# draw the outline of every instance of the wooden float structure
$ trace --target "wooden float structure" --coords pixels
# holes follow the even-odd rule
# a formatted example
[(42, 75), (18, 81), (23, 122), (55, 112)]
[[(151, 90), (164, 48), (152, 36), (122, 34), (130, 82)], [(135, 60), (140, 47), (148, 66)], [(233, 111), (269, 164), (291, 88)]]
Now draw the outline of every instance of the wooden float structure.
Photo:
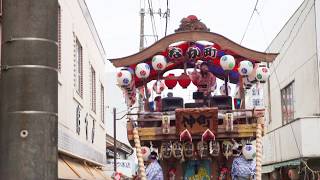
[[(206, 106), (194, 106), (187, 109), (185, 103), (183, 106), (172, 111), (154, 112), (140, 110), (138, 113), (132, 113), (128, 116), (127, 129), (128, 139), (132, 146), (136, 148), (137, 155), (139, 163), (139, 171), (141, 179), (145, 179), (145, 171), (142, 158), (141, 147), (146, 146), (157, 149), (159, 154), (163, 153), (167, 153), (166, 157), (160, 156), (160, 163), (163, 169), (165, 179), (174, 179), (169, 174), (175, 173), (175, 179), (231, 179), (230, 174), (230, 170), (233, 158), (233, 154), (225, 156), (223, 152), (229, 142), (240, 142), (241, 140), (252, 141), (256, 140), (256, 144), (257, 180), (261, 180), (262, 137), (264, 125), (264, 109), (245, 109), (245, 96), (244, 77), (240, 76), (237, 70), (241, 61), (248, 60), (254, 64), (258, 64), (262, 62), (272, 62), (278, 54), (258, 52), (244, 47), (232, 41), (221, 35), (210, 32), (208, 28), (199, 20), (193, 16), (181, 20), (181, 24), (174, 34), (169, 35), (156, 42), (152, 45), (137, 53), (129, 56), (110, 60), (115, 67), (124, 67), (132, 70), (140, 63), (152, 64), (152, 57), (156, 55), (162, 55), (168, 58), (168, 65), (163, 71), (156, 71), (152, 69), (149, 76), (143, 80), (133, 75), (132, 79), (133, 83), (128, 87), (122, 87), (127, 100), (128, 106), (132, 106), (136, 103), (135, 100), (136, 93), (131, 93), (144, 86), (149, 82), (158, 79), (170, 79), (170, 77), (164, 77), (163, 74), (169, 70), (178, 69), (185, 69), (190, 67), (194, 64), (187, 62), (186, 52), (188, 48), (192, 46), (202, 50), (207, 46), (199, 44), (198, 41), (206, 41), (212, 43), (212, 47), (217, 50), (215, 56), (205, 60), (211, 62), (210, 71), (217, 77), (226, 81), (227, 83), (227, 79), (232, 83), (237, 83), (239, 87), (241, 106), (236, 108), (232, 106), (228, 107), (223, 107), (213, 104)], [(230, 54), (235, 58), (236, 64), (233, 70), (231, 70), (229, 79), (225, 78), (224, 74), (217, 63), (218, 59), (225, 54)], [(184, 145), (183, 142), (194, 147), (191, 157), (175, 157), (172, 154), (174, 150), (171, 146)], [(203, 157), (197, 148), (205, 141), (206, 146), (211, 146), (213, 142), (219, 145), (217, 155)], [(177, 60), (172, 59), (171, 53), (172, 47), (181, 48), (181, 57)], [(207, 140), (203, 140), (207, 132), (213, 134)], [(202, 54), (200, 56), (193, 59), (193, 61), (204, 58)], [(194, 167), (198, 168), (195, 171), (186, 172)], [(180, 41), (178, 45), (171, 45)], [(144, 88), (144, 92), (147, 92), (147, 88)], [(250, 83), (254, 83), (255, 79), (251, 81)], [(222, 178), (222, 170), (224, 174)], [(182, 149), (182, 156), (184, 153)], [(201, 169), (202, 166), (206, 168)]]

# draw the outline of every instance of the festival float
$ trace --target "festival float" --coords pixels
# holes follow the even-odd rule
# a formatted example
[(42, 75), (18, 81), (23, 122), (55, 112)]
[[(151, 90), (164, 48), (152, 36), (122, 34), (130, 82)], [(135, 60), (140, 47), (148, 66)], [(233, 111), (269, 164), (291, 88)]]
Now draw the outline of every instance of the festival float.
[[(175, 32), (161, 39), (138, 53), (126, 57), (109, 60), (120, 70), (117, 74), (118, 84), (123, 91), (128, 107), (139, 105), (139, 110), (135, 113), (129, 113), (127, 125), (128, 140), (136, 150), (139, 168), (140, 179), (146, 179), (144, 162), (152, 150), (158, 152), (165, 179), (195, 179), (199, 180), (216, 179), (231, 179), (230, 171), (233, 158), (239, 156), (239, 146), (243, 147), (242, 154), (248, 160), (256, 159), (256, 179), (261, 179), (262, 138), (264, 123), (264, 108), (246, 108), (246, 91), (255, 86), (260, 86), (267, 81), (269, 73), (266, 64), (276, 59), (277, 53), (264, 53), (248, 49), (236, 43), (221, 35), (211, 32), (196, 16), (192, 15), (182, 19), (180, 26)], [(194, 102), (185, 103), (183, 97), (166, 97), (162, 94), (165, 87), (173, 91), (178, 84), (184, 89), (193, 84), (197, 86), (197, 82), (190, 79), (187, 69), (196, 67), (200, 62), (206, 62), (209, 70), (215, 77), (224, 81), (223, 85), (219, 87), (220, 94), (208, 95), (194, 91), (193, 96)], [(161, 108), (153, 108), (154, 104), (150, 98), (151, 92), (160, 96)], [(230, 94), (232, 83), (238, 87), (238, 96), (233, 98)], [(178, 69), (184, 70), (182, 74), (177, 76), (170, 72)], [(147, 83), (152, 83), (152, 89), (148, 88)], [(169, 75), (163, 75), (170, 70)], [(254, 146), (250, 143), (254, 141)]]

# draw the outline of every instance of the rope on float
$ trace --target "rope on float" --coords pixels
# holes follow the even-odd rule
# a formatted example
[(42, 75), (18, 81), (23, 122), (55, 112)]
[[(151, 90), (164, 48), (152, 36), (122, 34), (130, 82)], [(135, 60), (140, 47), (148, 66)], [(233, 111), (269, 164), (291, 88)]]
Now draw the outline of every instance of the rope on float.
[(144, 163), (141, 152), (141, 147), (139, 135), (137, 126), (136, 128), (135, 126), (133, 129), (133, 137), (135, 145), (136, 151), (136, 155), (138, 160), (139, 172), (139, 173), (141, 180), (147, 180), (146, 175)]
[(256, 180), (261, 180), (262, 178), (262, 129), (263, 121), (264, 121), (263, 117), (259, 117), (257, 122), (256, 137)]

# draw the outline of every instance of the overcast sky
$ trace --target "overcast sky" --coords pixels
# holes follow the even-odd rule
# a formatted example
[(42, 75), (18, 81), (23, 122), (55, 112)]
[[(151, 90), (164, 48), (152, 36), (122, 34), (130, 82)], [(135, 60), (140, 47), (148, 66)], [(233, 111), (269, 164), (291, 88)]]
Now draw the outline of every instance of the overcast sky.
[[(107, 58), (116, 58), (130, 55), (139, 51), (139, 47), (140, 18), (139, 13), (141, 7), (149, 8), (148, 1), (138, 0), (86, 0), (100, 37), (106, 51)], [(170, 17), (168, 24), (168, 34), (172, 34), (179, 25), (181, 19), (190, 15), (196, 15), (211, 31), (223, 35), (239, 44), (244, 33), (251, 14), (257, 0), (169, 0)], [(242, 45), (248, 48), (260, 51), (264, 51), (268, 45), (281, 29), (297, 8), (299, 7), (303, 0), (259, 0), (257, 10), (252, 19)], [(110, 108), (108, 112), (111, 112), (111, 108), (115, 106), (121, 110), (125, 109), (123, 101), (119, 99), (121, 93), (115, 86), (106, 87), (108, 102)], [(165, 23), (165, 19), (154, 14), (157, 32), (160, 40), (164, 35)], [(121, 141), (127, 142), (127, 136), (123, 133), (125, 130), (125, 121), (118, 122), (118, 136)], [(164, 13), (166, 7), (166, 0), (149, 0), (152, 1), (153, 9), (157, 12), (160, 7)], [(111, 83), (115, 83), (115, 69), (108, 63), (106, 71)], [(150, 16), (146, 15), (145, 20), (145, 34), (152, 35), (151, 21)], [(148, 46), (154, 43), (154, 38), (150, 36), (145, 39), (145, 44)], [(108, 126), (107, 132), (112, 134), (112, 126)], [(112, 118), (111, 113), (109, 117)]]

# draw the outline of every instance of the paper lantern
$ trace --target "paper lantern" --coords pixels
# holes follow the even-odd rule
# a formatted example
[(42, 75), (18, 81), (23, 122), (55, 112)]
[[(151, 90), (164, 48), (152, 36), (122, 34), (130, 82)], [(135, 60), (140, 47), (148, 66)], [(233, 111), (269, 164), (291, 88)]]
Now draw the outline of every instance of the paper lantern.
[[(166, 77), (165, 81), (165, 85), (169, 88), (167, 89), (172, 89), (176, 86), (177, 82), (177, 78), (176, 80), (174, 77), (175, 77), (174, 74), (170, 74)], [(169, 79), (172, 78), (174, 78), (174, 79)], [(166, 78), (170, 78), (168, 79)]]
[[(226, 95), (225, 85), (224, 83), (221, 87), (220, 85), (220, 94), (222, 95)], [(227, 86), (228, 90), (228, 94), (230, 94), (231, 90), (231, 88), (229, 84), (227, 85), (228, 87)]]
[(230, 141), (226, 140), (222, 142), (222, 148), (223, 154), (226, 158), (227, 159), (232, 155), (232, 151), (233, 143)]
[(239, 74), (243, 76), (248, 76), (253, 70), (253, 65), (250, 61), (246, 60), (242, 61), (241, 60), (238, 70)]
[(179, 142), (174, 142), (173, 145), (173, 156), (177, 159), (181, 159), (183, 156), (183, 148), (181, 143)]
[(153, 85), (153, 92), (154, 90), (157, 94), (161, 94), (161, 93), (165, 88), (165, 84), (161, 81), (156, 81)]
[(185, 142), (183, 145), (184, 156), (187, 158), (192, 158), (194, 154), (193, 155), (194, 150), (194, 146), (192, 142)]
[(139, 63), (136, 67), (135, 72), (136, 76), (141, 79), (145, 79), (149, 77), (150, 73), (150, 66), (146, 63)]
[(160, 150), (161, 156), (162, 158), (166, 158), (167, 159), (171, 157), (172, 153), (172, 144), (169, 142), (163, 142), (161, 145)]
[(288, 177), (292, 180), (299, 180), (299, 174), (297, 169), (289, 169), (288, 172)]
[(217, 49), (210, 45), (205, 47), (204, 46), (203, 53), (203, 57), (206, 59), (212, 59), (216, 58), (217, 54)]
[(201, 54), (201, 52), (199, 48), (195, 46), (192, 46), (188, 48), (186, 53), (189, 60), (190, 59), (194, 60), (200, 58)]
[(174, 60), (178, 60), (183, 57), (183, 52), (181, 48), (177, 47), (170, 47), (168, 50), (168, 55), (169, 59)]
[(181, 87), (185, 89), (186, 88), (190, 85), (191, 81), (190, 77), (187, 75), (183, 73), (179, 76), (178, 82)]
[(165, 57), (162, 55), (155, 55), (152, 59), (152, 65), (153, 69), (158, 70), (156, 71), (161, 71), (165, 69), (167, 66), (167, 62), (166, 57)]
[(129, 86), (132, 80), (132, 76), (130, 72), (127, 70), (122, 70), (118, 72), (117, 75), (117, 81), (120, 86)]
[(198, 153), (200, 157), (200, 158), (204, 158), (208, 157), (209, 153), (209, 149), (208, 144), (206, 141), (200, 141), (197, 143), (197, 147)]
[(215, 157), (219, 156), (220, 152), (220, 145), (218, 141), (210, 141), (209, 144), (209, 154), (214, 157)]
[(265, 83), (269, 76), (269, 69), (266, 67), (258, 67), (256, 71), (256, 78), (259, 82), (264, 83)]
[(256, 155), (256, 151), (255, 147), (251, 144), (246, 144), (242, 149), (242, 153), (245, 159), (248, 160), (252, 160), (254, 159)]
[(147, 161), (149, 156), (151, 153), (151, 152), (150, 148), (146, 146), (142, 146), (141, 148), (141, 152), (143, 160), (146, 161)]
[(221, 57), (220, 60), (220, 66), (225, 70), (232, 70), (235, 66), (235, 60), (233, 56), (229, 55), (225, 55)]

